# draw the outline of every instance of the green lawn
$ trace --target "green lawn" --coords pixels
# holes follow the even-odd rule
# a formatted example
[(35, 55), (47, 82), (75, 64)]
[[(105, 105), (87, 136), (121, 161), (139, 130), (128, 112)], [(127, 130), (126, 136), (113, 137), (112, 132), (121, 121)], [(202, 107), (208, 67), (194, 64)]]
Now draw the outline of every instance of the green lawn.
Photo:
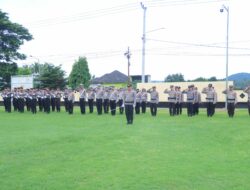
[(151, 117), (150, 114), (136, 116), (133, 125), (126, 126), (125, 116), (118, 115), (114, 117), (107, 115), (98, 116), (94, 114), (80, 115), (78, 108), (73, 115), (69, 115), (64, 112), (47, 114), (41, 113), (34, 115), (30, 113), (5, 113), (2, 106), (0, 112), (0, 190), (71, 190), (75, 189), (84, 190), (106, 190), (110, 189), (135, 190), (197, 190), (250, 190), (250, 118), (245, 110), (236, 110), (236, 117), (232, 119), (227, 117), (226, 112), (218, 111), (214, 118), (207, 118), (203, 110), (198, 117), (188, 118), (185, 113), (179, 117), (170, 117), (166, 109), (159, 110), (157, 117)]

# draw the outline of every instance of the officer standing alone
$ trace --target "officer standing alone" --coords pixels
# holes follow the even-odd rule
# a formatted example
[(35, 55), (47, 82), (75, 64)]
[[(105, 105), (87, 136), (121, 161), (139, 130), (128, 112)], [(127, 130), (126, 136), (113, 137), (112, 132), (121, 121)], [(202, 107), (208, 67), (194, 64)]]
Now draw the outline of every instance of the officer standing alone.
[(125, 111), (127, 122), (127, 124), (133, 124), (133, 114), (134, 110), (133, 112), (136, 102), (136, 93), (133, 89), (132, 91), (132, 85), (130, 84), (128, 84), (127, 89), (124, 94), (123, 100), (125, 107)]

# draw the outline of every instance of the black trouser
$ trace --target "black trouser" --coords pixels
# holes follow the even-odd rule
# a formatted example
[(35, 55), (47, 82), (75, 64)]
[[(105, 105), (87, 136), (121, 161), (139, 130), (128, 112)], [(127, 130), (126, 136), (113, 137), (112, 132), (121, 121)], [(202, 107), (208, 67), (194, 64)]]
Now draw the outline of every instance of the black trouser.
[(152, 116), (156, 116), (157, 114), (157, 104), (155, 103), (150, 103), (150, 107), (151, 113)]
[(141, 105), (142, 113), (146, 113), (146, 102), (144, 101), (140, 103), (142, 104)]
[(208, 117), (212, 117), (214, 114), (214, 107), (215, 107), (213, 103), (214, 102), (207, 102), (207, 115)]
[(38, 113), (37, 112), (36, 106), (37, 104), (37, 99), (35, 98), (33, 99), (31, 99), (31, 112), (34, 114)]
[(123, 114), (124, 110), (124, 107), (122, 107), (123, 105), (123, 99), (119, 99), (118, 103), (119, 105), (119, 110), (120, 114)]
[(55, 99), (56, 107), (56, 111), (59, 112), (60, 112), (60, 111), (61, 97), (60, 99), (59, 97)]
[(189, 117), (193, 116), (193, 103), (191, 102), (187, 102), (187, 114)]
[(93, 113), (93, 99), (88, 99), (89, 111), (89, 113)]
[(18, 99), (17, 98), (13, 98), (13, 103), (14, 111), (17, 111), (18, 109)]
[(180, 103), (178, 101), (175, 105), (176, 113), (176, 115), (179, 115), (180, 113)]
[(116, 113), (116, 101), (114, 100), (110, 100), (110, 105), (111, 115), (115, 115)]
[(199, 103), (197, 102), (195, 103), (194, 104), (194, 108), (193, 113), (194, 111), (193, 115), (198, 115), (199, 113)]
[(40, 96), (38, 99), (38, 104), (40, 113), (42, 110), (43, 112), (43, 100)]
[(26, 100), (26, 105), (27, 111), (30, 111), (31, 105), (31, 99), (29, 98), (24, 99)]
[(56, 111), (55, 110), (56, 104), (56, 99), (57, 98), (53, 97), (51, 99), (51, 104), (52, 112)]
[(73, 114), (73, 112), (74, 104), (72, 100), (69, 100), (68, 103), (68, 112), (69, 114)]
[(7, 97), (6, 99), (5, 97), (5, 103), (6, 107), (5, 105), (5, 111), (10, 113), (11, 111), (11, 97)]
[(102, 102), (103, 104), (102, 99), (96, 99), (96, 104), (98, 116), (99, 115), (103, 114), (102, 113)]
[(50, 98), (45, 98), (44, 101), (44, 112), (49, 113), (50, 113)]
[(227, 107), (228, 113), (229, 118), (230, 117), (234, 117), (235, 109), (235, 104), (233, 103), (228, 103)]
[(250, 117), (250, 101), (248, 101), (248, 111)]
[(64, 101), (65, 111), (68, 112), (68, 98), (64, 98)]
[(24, 107), (25, 101), (24, 103), (24, 98), (19, 98), (18, 101), (18, 108), (19, 112), (23, 113), (24, 111)]
[(81, 114), (85, 114), (85, 98), (80, 98), (80, 106)]
[(127, 124), (132, 124), (133, 122), (133, 105), (125, 105), (125, 111), (127, 122)]
[(135, 111), (136, 114), (140, 114), (140, 102), (136, 102)]
[(176, 113), (176, 106), (174, 102), (169, 102), (169, 112), (170, 116), (174, 116)]
[(103, 104), (104, 113), (108, 113), (109, 111), (109, 99), (104, 99)]

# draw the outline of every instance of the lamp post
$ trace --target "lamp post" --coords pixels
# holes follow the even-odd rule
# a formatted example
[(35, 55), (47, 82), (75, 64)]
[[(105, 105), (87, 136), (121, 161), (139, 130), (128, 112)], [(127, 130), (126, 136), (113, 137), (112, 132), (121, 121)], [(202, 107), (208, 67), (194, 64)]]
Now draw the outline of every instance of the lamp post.
[(141, 1), (141, 6), (143, 10), (143, 29), (142, 44), (142, 73), (141, 82), (144, 83), (145, 83), (145, 52), (146, 36), (146, 14), (147, 6), (146, 8), (142, 2)]
[[(228, 57), (229, 41), (229, 9), (228, 5), (227, 7), (224, 5), (222, 5), (222, 9), (221, 7), (220, 12), (223, 13), (224, 11), (225, 10), (227, 14), (227, 23), (226, 38), (226, 90), (228, 90), (228, 61), (229, 61)], [(225, 109), (227, 109), (227, 99), (225, 101)], [(227, 98), (227, 94), (226, 97)]]

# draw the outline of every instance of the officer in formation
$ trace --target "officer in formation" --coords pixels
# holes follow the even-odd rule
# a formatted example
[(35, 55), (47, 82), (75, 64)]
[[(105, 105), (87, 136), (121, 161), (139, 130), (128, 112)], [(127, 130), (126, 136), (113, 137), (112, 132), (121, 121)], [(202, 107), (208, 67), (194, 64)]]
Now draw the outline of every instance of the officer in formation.
[(142, 88), (141, 95), (141, 109), (143, 114), (147, 113), (146, 112), (147, 101), (148, 99), (148, 94), (145, 88)]
[(96, 106), (98, 115), (102, 115), (103, 98), (104, 92), (103, 87), (97, 87), (95, 91), (96, 95)]
[(245, 90), (244, 88), (244, 92), (248, 94), (248, 112), (250, 117), (250, 86), (248, 86)]
[(113, 88), (110, 88), (110, 94), (109, 99), (110, 105), (111, 115), (114, 116), (116, 115), (116, 106), (118, 102), (119, 98), (118, 99), (119, 94), (117, 90), (117, 88), (116, 90), (113, 86)]
[(194, 95), (195, 99), (194, 97), (195, 101), (194, 99), (193, 111), (193, 115), (198, 115), (199, 113), (199, 106), (201, 103), (201, 93), (199, 92), (197, 87), (194, 87)]
[(194, 86), (193, 85), (189, 85), (188, 88), (189, 89), (184, 90), (183, 93), (186, 94), (187, 98), (187, 102), (186, 100), (187, 106), (187, 113), (188, 117), (192, 117), (194, 114), (194, 107), (193, 107), (195, 100)]
[(121, 87), (118, 91), (118, 101), (119, 109), (119, 113), (122, 114), (124, 113), (124, 109), (123, 104), (124, 106), (123, 102), (123, 98), (125, 90), (122, 88)]
[(175, 104), (176, 110), (176, 115), (182, 115), (182, 104), (184, 99), (183, 98), (183, 93), (181, 91), (181, 87), (177, 86), (175, 87), (176, 93), (176, 106)]
[(156, 86), (153, 86), (152, 88), (147, 91), (150, 95), (150, 108), (151, 114), (152, 116), (156, 116), (157, 114), (157, 105), (159, 102), (159, 94), (156, 90)]
[(215, 90), (212, 85), (213, 84), (208, 84), (208, 87), (207, 88), (203, 88), (202, 93), (206, 94), (206, 101), (207, 113), (207, 117), (212, 117), (215, 113), (215, 109), (217, 101), (217, 94)]
[(173, 85), (171, 85), (170, 88), (170, 90), (166, 89), (164, 91), (165, 94), (168, 94), (169, 112), (170, 116), (172, 116), (176, 115), (176, 109), (177, 97), (177, 93)]
[(109, 98), (110, 100), (110, 96), (111, 88), (109, 87), (105, 87), (103, 97), (103, 109), (105, 114), (108, 114), (109, 112), (109, 108), (110, 102)]
[(95, 90), (93, 88), (89, 88), (87, 91), (87, 95), (89, 108), (89, 113), (93, 113), (94, 108), (93, 104), (94, 106), (93, 102), (94, 104), (95, 94)]
[(224, 90), (223, 93), (226, 94), (227, 108), (228, 112), (228, 116), (230, 117), (234, 117), (235, 109), (236, 103), (237, 105), (237, 94), (234, 90), (234, 88), (232, 84), (231, 86), (230, 84), (229, 89)]
[(75, 96), (75, 92), (73, 90), (69, 90), (68, 97), (68, 112), (69, 114), (73, 114), (74, 106)]
[(135, 114), (140, 114), (141, 100), (141, 92), (138, 88), (136, 91), (136, 101), (135, 110)]
[(128, 84), (127, 89), (124, 93), (123, 100), (125, 108), (125, 112), (127, 121), (127, 124), (133, 124), (133, 113), (134, 115), (133, 111), (136, 104), (136, 92), (132, 89), (132, 85), (130, 84)]
[(79, 98), (79, 102), (81, 113), (81, 114), (85, 114), (86, 112), (86, 108), (85, 110), (86, 105), (86, 101), (87, 95), (86, 91), (81, 84), (81, 87), (79, 89), (79, 93), (80, 97)]

